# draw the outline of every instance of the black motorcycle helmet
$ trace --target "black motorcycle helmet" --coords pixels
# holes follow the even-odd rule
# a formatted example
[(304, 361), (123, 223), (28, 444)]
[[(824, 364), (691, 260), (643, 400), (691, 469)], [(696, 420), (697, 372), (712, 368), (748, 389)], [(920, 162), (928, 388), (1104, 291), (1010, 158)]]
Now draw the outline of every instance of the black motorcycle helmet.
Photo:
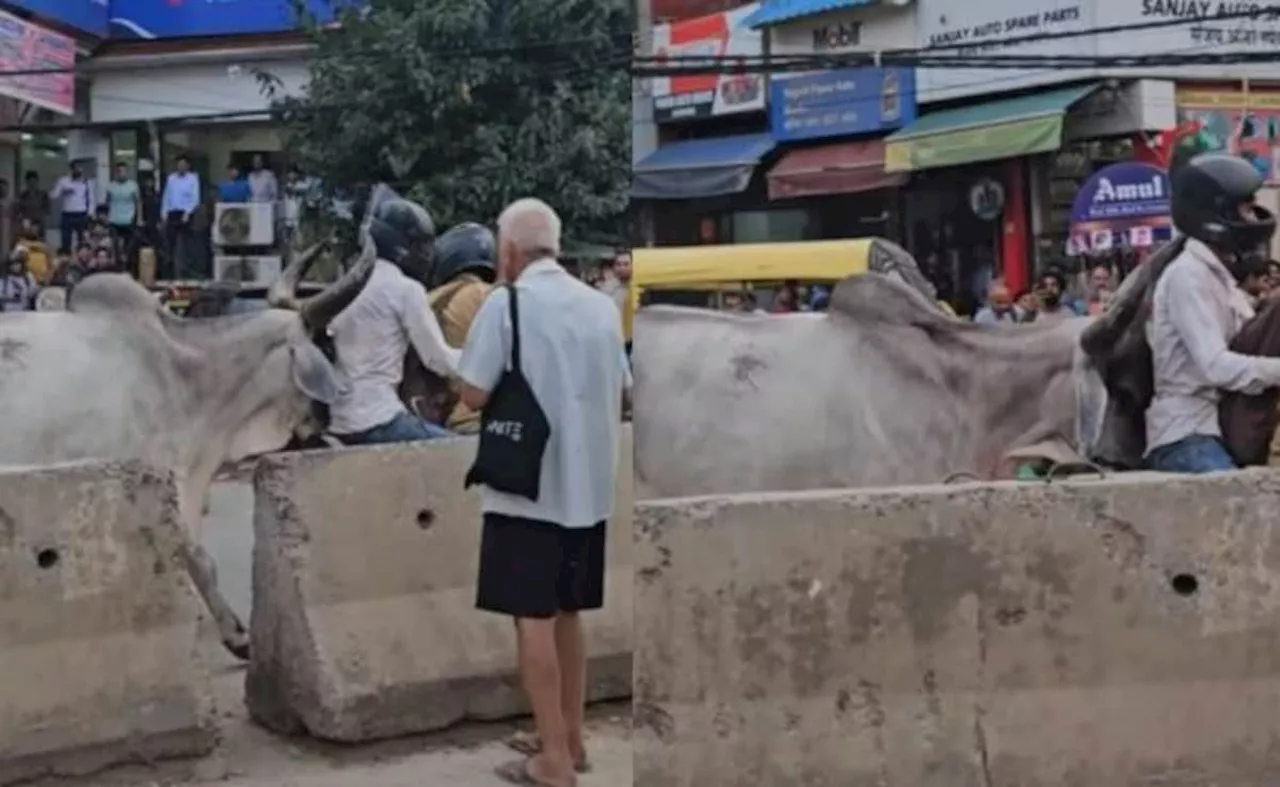
[[(1252, 255), (1269, 242), (1276, 230), (1276, 219), (1273, 214), (1254, 203), (1255, 194), (1264, 184), (1264, 179), (1251, 163), (1240, 157), (1219, 153), (1204, 153), (1195, 156), (1174, 170), (1172, 180), (1172, 216), (1175, 227), (1186, 236), (1199, 240), (1219, 251), (1234, 255)], [(1257, 220), (1249, 221), (1243, 211), (1252, 211)]]
[(434, 289), (448, 282), (463, 273), (471, 273), (490, 283), (496, 279), (497, 257), (495, 236), (488, 228), (476, 223), (463, 223), (452, 228), (437, 238), (434, 253), (435, 260), (431, 277), (428, 283), (429, 289)]
[(378, 257), (396, 264), (409, 276), (425, 284), (431, 271), (435, 236), (435, 224), (429, 212), (421, 205), (402, 198), (387, 199), (376, 206), (370, 219), (370, 233), (376, 247)]

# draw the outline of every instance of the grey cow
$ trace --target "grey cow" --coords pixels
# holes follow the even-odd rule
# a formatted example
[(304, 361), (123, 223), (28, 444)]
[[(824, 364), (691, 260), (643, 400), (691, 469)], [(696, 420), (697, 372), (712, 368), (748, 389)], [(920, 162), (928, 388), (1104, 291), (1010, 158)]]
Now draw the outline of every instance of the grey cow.
[(637, 495), (662, 496), (938, 483), (956, 474), (998, 478), (1012, 470), (1011, 455), (1077, 462), (1082, 430), (1094, 431), (1077, 413), (1084, 400), (1096, 401), (1097, 375), (1084, 376), (1077, 339), (1088, 318), (1043, 325), (980, 327), (945, 315), (924, 292), (890, 276), (870, 274), (839, 283), (826, 314), (738, 315), (672, 307), (650, 307), (637, 313), (633, 359), (635, 371), (634, 422)]
[(0, 397), (6, 417), (0, 436), (0, 465), (33, 465), (85, 459), (138, 459), (176, 474), (181, 513), (188, 529), (184, 558), (195, 585), (212, 612), (224, 644), (239, 657), (248, 658), (247, 631), (217, 588), (216, 568), (199, 541), (203, 503), (216, 471), (226, 462), (279, 449), (296, 433), (311, 429), (311, 401), (331, 402), (344, 382), (312, 339), (359, 294), (374, 268), (373, 248), (367, 238), (362, 257), (339, 281), (304, 301), (293, 295), (320, 248), (316, 247), (292, 260), (268, 299), (274, 308), (250, 315), (202, 319), (180, 319), (162, 308), (152, 294), (126, 276), (106, 273), (89, 277), (73, 291), (68, 311), (0, 315)]

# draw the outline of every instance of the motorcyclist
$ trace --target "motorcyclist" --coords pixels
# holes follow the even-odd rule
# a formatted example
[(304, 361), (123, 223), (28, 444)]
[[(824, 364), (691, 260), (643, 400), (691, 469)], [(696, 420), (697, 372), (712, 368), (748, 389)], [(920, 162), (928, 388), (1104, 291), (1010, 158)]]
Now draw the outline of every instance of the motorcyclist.
[[(468, 332), (477, 312), (489, 293), (496, 276), (496, 239), (489, 229), (477, 223), (464, 223), (451, 228), (436, 240), (433, 266), (427, 283), (431, 305), (442, 327), (446, 341), (453, 347), (461, 349), (465, 344)], [(447, 425), (453, 431), (466, 434), (475, 433), (479, 428), (479, 414), (466, 406), (459, 399), (447, 418)]]
[(420, 281), (430, 269), (435, 230), (431, 215), (418, 204), (397, 197), (383, 201), (371, 213), (368, 227), (379, 257), (369, 281), (358, 297), (333, 322), (330, 329), (337, 357), (337, 365), (350, 381), (349, 391), (330, 407), (330, 432), (342, 442), (351, 445), (413, 441), (449, 436), (451, 432), (409, 411), (398, 396), (406, 354), (411, 346), (425, 367), (448, 380), (454, 376), (460, 352), (448, 346)]
[[(1155, 287), (1146, 334), (1152, 351), (1154, 394), (1146, 415), (1146, 462), (1151, 469), (1172, 472), (1199, 473), (1233, 469), (1240, 463), (1224, 439), (1223, 425), (1230, 421), (1224, 397), (1251, 399), (1280, 385), (1280, 359), (1242, 352), (1241, 338), (1254, 345), (1254, 338), (1272, 334), (1276, 310), (1257, 316), (1240, 284), (1267, 267), (1265, 248), (1276, 230), (1276, 217), (1255, 203), (1255, 195), (1264, 180), (1247, 160), (1224, 154), (1200, 154), (1174, 170), (1172, 188), (1172, 218), (1178, 231), (1186, 237), (1184, 250), (1165, 268)], [(1270, 434), (1259, 437), (1269, 443)]]

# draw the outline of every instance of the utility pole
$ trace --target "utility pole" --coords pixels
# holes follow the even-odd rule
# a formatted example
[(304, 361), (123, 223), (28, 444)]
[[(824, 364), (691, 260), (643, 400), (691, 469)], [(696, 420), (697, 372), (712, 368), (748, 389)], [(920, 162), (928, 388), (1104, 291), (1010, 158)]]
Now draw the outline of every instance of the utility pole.
[[(651, 154), (658, 147), (657, 128), (654, 122), (652, 90), (649, 79), (632, 77), (632, 166)], [(634, 39), (633, 54), (638, 57), (650, 57), (653, 53), (653, 29), (652, 0), (635, 0), (636, 34)], [(654, 241), (654, 230), (651, 206), (647, 202), (633, 207), (633, 216), (639, 236), (637, 245), (652, 246)]]

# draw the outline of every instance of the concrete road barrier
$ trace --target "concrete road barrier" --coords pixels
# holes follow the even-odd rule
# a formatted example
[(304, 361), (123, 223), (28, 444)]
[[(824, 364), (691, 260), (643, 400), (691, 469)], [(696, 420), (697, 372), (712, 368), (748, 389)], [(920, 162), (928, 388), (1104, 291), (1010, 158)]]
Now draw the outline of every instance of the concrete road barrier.
[[(515, 673), (514, 631), (510, 620), (474, 610), (481, 518), (477, 490), (464, 491), (463, 480), (475, 453), (474, 439), (447, 442), (274, 455), (262, 461), (256, 474), (255, 539), (253, 566), (252, 659), (246, 683), (248, 706), (253, 718), (270, 729), (342, 742), (358, 742), (440, 729), (463, 720), (501, 718), (527, 712)], [(590, 697), (596, 701), (630, 696), (632, 627), (631, 438), (624, 432), (616, 517), (610, 522), (606, 610), (587, 616)]]
[(29, 470), (0, 470), (0, 785), (48, 776), (88, 773), (119, 763), (208, 753), (216, 742), (207, 672), (198, 655), (198, 625), (201, 609), (180, 559), (177, 496), (172, 480), (135, 464), (70, 464)]
[(1280, 770), (1280, 534), (1280, 474), (1260, 471), (1203, 478), (1136, 476), (1065, 483), (824, 492), (645, 502), (636, 507), (636, 787), (879, 785), (894, 787), (1136, 785), (1240, 787), (1276, 783)]

